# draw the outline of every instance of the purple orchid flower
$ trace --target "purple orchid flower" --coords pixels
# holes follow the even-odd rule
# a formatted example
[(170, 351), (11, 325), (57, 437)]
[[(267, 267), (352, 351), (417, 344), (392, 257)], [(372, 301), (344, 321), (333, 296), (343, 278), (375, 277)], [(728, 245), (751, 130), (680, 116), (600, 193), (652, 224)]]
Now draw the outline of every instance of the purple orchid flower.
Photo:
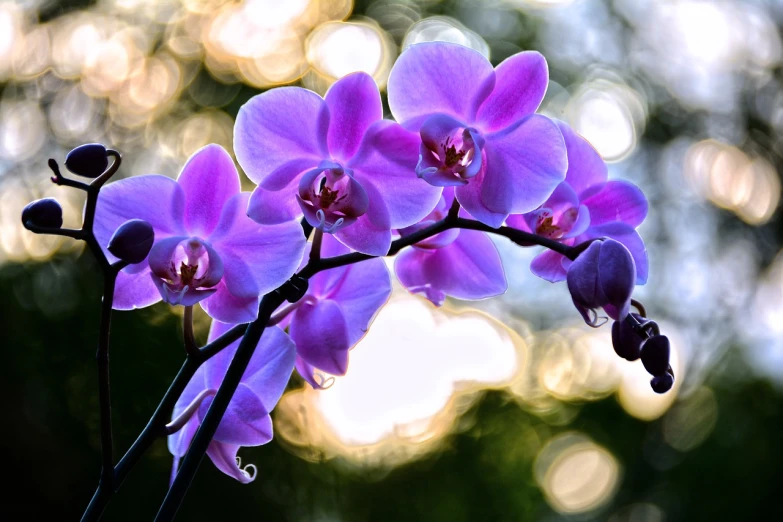
[[(391, 281), (388, 269), (382, 259), (370, 259), (358, 263), (321, 272), (310, 278), (307, 294), (298, 302), (280, 309), (273, 320), (280, 320), (281, 325), (288, 326), (290, 335), (297, 347), (296, 367), (301, 376), (315, 388), (325, 388), (325, 379), (317, 370), (333, 375), (344, 375), (347, 371), (349, 351), (365, 334), (378, 311), (387, 301), (391, 293)], [(350, 253), (349, 249), (327, 234), (323, 239), (321, 254), (324, 258)]]
[[(134, 177), (111, 183), (102, 189), (96, 210), (95, 236), (105, 249), (116, 229), (130, 219), (138, 218), (148, 222), (154, 228), (154, 244), (145, 261), (127, 267), (118, 275), (113, 308), (122, 310), (148, 306), (162, 299), (171, 304), (194, 305), (197, 301), (212, 318), (225, 322), (236, 323), (249, 322), (257, 316), (259, 297), (285, 282), (294, 272), (300, 263), (306, 242), (299, 224), (293, 221), (272, 226), (260, 226), (245, 215), (249, 193), (241, 193), (238, 173), (231, 157), (219, 145), (208, 145), (191, 156), (176, 181), (165, 176), (153, 175)], [(116, 259), (106, 250), (109, 260)]]
[(249, 201), (248, 215), (260, 224), (279, 224), (304, 215), (312, 226), (333, 234), (344, 244), (355, 250), (372, 255), (386, 255), (391, 244), (391, 230), (412, 225), (427, 215), (437, 202), (440, 190), (421, 186), (412, 174), (416, 163), (418, 137), (394, 122), (382, 120), (382, 107), (379, 91), (373, 79), (365, 73), (353, 73), (335, 82), (323, 99), (314, 92), (298, 87), (287, 87), (270, 90), (253, 98), (239, 110), (235, 127), (235, 149), (238, 160), (251, 180), (259, 184)]
[[(486, 233), (471, 230), (451, 229), (418, 243), (400, 253), (395, 260), (395, 271), (399, 280), (411, 293), (420, 293), (437, 306), (441, 306), (447, 295), (460, 299), (474, 300), (486, 298), (504, 293), (508, 287), (500, 257), (495, 246)], [(401, 235), (405, 236), (446, 217), (455, 197), (453, 187), (446, 187), (437, 206), (426, 218), (416, 225), (400, 230)]]
[[(648, 205), (644, 194), (634, 184), (624, 181), (607, 181), (607, 166), (596, 150), (585, 140), (564, 123), (558, 122), (568, 150), (568, 171), (565, 179), (541, 207), (527, 214), (509, 216), (507, 224), (518, 229), (560, 241), (571, 246), (600, 237), (609, 237), (623, 243), (633, 256), (636, 268), (636, 284), (645, 284), (648, 276), (648, 261), (645, 244), (635, 229), (641, 224), (647, 215)], [(563, 255), (547, 249), (531, 262), (531, 272), (544, 279), (553, 282), (564, 280), (571, 261)]]
[(548, 71), (545, 59), (538, 52), (523, 52), (507, 58), (495, 70), (483, 55), (469, 48), (445, 42), (431, 42), (412, 45), (402, 53), (391, 71), (388, 86), (388, 96), (391, 112), (406, 128), (420, 132), (419, 160), (416, 170), (418, 176), (434, 186), (455, 186), (456, 199), (475, 218), (492, 227), (499, 227), (509, 214), (528, 212), (538, 207), (564, 178), (567, 166), (565, 146), (558, 128), (550, 119), (534, 113), (543, 99), (548, 83)]
[[(274, 437), (270, 413), (281, 397), (290, 377), (295, 362), (295, 348), (293, 342), (280, 328), (272, 326), (266, 328), (220, 424), (207, 450), (207, 454), (219, 470), (243, 483), (250, 483), (255, 477), (255, 467), (251, 464), (243, 467), (237, 453), (241, 446), (256, 446), (268, 443)], [(174, 407), (171, 428), (179, 430), (168, 437), (168, 447), (174, 458), (172, 478), (178, 468), (179, 460), (186, 452), (198, 428), (203, 420), (239, 345), (239, 341), (235, 341), (200, 367), (191, 379)], [(212, 341), (230, 329), (234, 325), (212, 321), (208, 340)]]
[(632, 255), (622, 243), (609, 238), (593, 240), (568, 268), (567, 277), (567, 285), (575, 306), (583, 317), (586, 323), (592, 326), (598, 326), (596, 309), (600, 307), (615, 321), (621, 321), (628, 315), (636, 276), (635, 264)]

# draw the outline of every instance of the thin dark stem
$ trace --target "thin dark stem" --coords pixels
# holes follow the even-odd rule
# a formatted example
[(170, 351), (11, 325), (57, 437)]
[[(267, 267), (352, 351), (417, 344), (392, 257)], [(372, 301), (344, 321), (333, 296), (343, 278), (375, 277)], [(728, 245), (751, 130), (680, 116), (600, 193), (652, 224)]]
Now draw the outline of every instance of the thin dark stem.
[(60, 171), (59, 166), (54, 159), (50, 158), (48, 161), (49, 168), (53, 171), (54, 175), (50, 180), (54, 183), (61, 186), (67, 186), (84, 191), (89, 191), (89, 185), (78, 181), (72, 180), (63, 176)]
[(309, 259), (309, 263), (317, 263), (320, 259), (322, 240), (323, 236), (323, 232), (320, 228), (316, 228), (313, 235), (313, 239), (310, 252)]
[(640, 316), (646, 318), (647, 316), (646, 310), (642, 303), (634, 299), (631, 299), (631, 305), (636, 308)]
[(280, 292), (273, 292), (263, 297), (260, 304), (258, 318), (249, 325), (220, 386), (209, 408), (205, 417), (197, 431), (158, 513), (155, 520), (161, 522), (173, 520), (209, 445), (215, 433), (246, 368), (273, 312), (281, 305), (284, 300)]
[(450, 208), (447, 215), (447, 219), (451, 221), (455, 220), (459, 217), (460, 203), (455, 197)]
[(196, 343), (193, 330), (193, 306), (184, 306), (183, 325), (183, 331), (185, 351), (190, 357), (199, 357), (199, 349)]
[(85, 234), (82, 230), (46, 227), (39, 226), (34, 224), (30, 221), (24, 223), (25, 228), (32, 232), (37, 234), (56, 235), (68, 237), (79, 240), (85, 240)]
[(121, 157), (119, 153), (109, 149), (106, 154), (114, 157), (114, 162), (108, 167), (106, 171), (92, 181), (87, 190), (87, 199), (85, 205), (83, 229), (92, 233), (98, 197), (100, 189), (107, 180), (117, 172), (121, 164)]
[[(118, 490), (131, 470), (157, 437), (168, 435), (166, 424), (176, 402), (187, 384), (201, 364), (238, 339), (243, 338), (224, 380), (177, 474), (158, 514), (157, 520), (171, 520), (175, 515), (215, 432), (265, 327), (269, 323), (273, 313), (284, 301), (282, 294), (276, 290), (262, 298), (258, 317), (253, 323), (237, 325), (216, 339), (189, 355), (145, 428), (115, 468), (114, 492)], [(495, 229), (471, 220), (455, 217), (458, 210), (447, 218), (423, 229), (394, 241), (386, 255), (394, 255), (404, 248), (451, 228), (465, 228), (503, 235), (513, 241), (546, 246), (570, 258), (575, 258), (574, 248), (542, 237), (505, 227)], [(306, 280), (321, 271), (350, 264), (375, 257), (359, 253), (352, 253), (346, 255), (319, 259), (307, 265), (296, 275)], [(108, 498), (101, 497), (102, 509), (108, 502)]]
[[(573, 260), (578, 254), (577, 249), (554, 240), (505, 226), (498, 228), (493, 228), (480, 222), (464, 218), (447, 218), (437, 222), (412, 234), (404, 236), (394, 241), (386, 255), (391, 256), (395, 255), (405, 247), (410, 246), (451, 228), (458, 228), (476, 230), (503, 236), (515, 243), (525, 246), (536, 244), (548, 248)], [(322, 259), (317, 264), (309, 265), (299, 274), (303, 277), (310, 277), (316, 273), (324, 270), (344, 266), (375, 257), (362, 253), (354, 252), (348, 254)]]
[(102, 468), (98, 487), (82, 517), (83, 522), (99, 519), (109, 499), (114, 488), (115, 472), (113, 457), (113, 435), (111, 415), (110, 373), (109, 354), (109, 348), (113, 299), (116, 280), (119, 270), (127, 264), (123, 262), (110, 266), (101, 252), (101, 257), (104, 276), (103, 301), (102, 300), (99, 340), (96, 358), (98, 377), (99, 403), (101, 434)]
[(115, 484), (114, 491), (118, 490), (132, 469), (141, 457), (158, 437), (167, 435), (165, 427), (176, 403), (187, 384), (200, 366), (202, 361), (188, 357), (183, 364), (149, 421), (136, 440), (119, 462), (115, 468)]

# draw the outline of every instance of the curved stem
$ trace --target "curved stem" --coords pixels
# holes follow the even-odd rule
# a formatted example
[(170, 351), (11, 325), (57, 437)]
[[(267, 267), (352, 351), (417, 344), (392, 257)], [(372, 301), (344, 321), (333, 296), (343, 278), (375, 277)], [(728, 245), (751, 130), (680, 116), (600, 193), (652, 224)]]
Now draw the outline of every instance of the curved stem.
[(201, 424), (196, 433), (156, 517), (156, 521), (169, 521), (174, 518), (189, 487), (238, 385), (273, 312), (283, 303), (284, 299), (279, 292), (273, 292), (263, 297), (260, 304), (258, 318), (250, 324), (231, 362), (224, 378)]
[[(113, 298), (117, 274), (125, 263), (120, 263), (104, 268), (104, 286), (101, 312), (100, 331), (96, 359), (98, 374), (99, 403), (101, 436), (102, 468), (98, 487), (83, 515), (82, 522), (99, 519), (114, 488), (115, 472), (113, 457), (113, 434), (111, 416), (110, 372), (109, 357), (109, 347)], [(108, 266), (104, 256), (102, 261)]]
[[(224, 380), (176, 475), (156, 520), (171, 520), (175, 515), (215, 432), (257, 344), (266, 326), (277, 323), (285, 309), (273, 317), (274, 312), (285, 300), (280, 292), (274, 291), (262, 298), (257, 319), (251, 323), (236, 325), (219, 337), (201, 348), (189, 353), (183, 365), (146, 426), (115, 468), (114, 491), (118, 490), (133, 467), (157, 437), (167, 435), (166, 423), (176, 402), (187, 384), (201, 364), (238, 339), (243, 338)], [(452, 210), (446, 218), (416, 232), (393, 241), (387, 255), (392, 256), (405, 248), (451, 228), (464, 228), (497, 234), (508, 238), (516, 243), (537, 244), (550, 248), (572, 259), (576, 257), (578, 251), (574, 248), (543, 237), (506, 227), (495, 229), (476, 221), (458, 217), (459, 207), (452, 206)], [(355, 252), (345, 255), (311, 260), (295, 277), (308, 279), (321, 271), (351, 264), (376, 257)], [(102, 498), (103, 507), (108, 503), (108, 498)], [(298, 302), (291, 307), (302, 304)]]

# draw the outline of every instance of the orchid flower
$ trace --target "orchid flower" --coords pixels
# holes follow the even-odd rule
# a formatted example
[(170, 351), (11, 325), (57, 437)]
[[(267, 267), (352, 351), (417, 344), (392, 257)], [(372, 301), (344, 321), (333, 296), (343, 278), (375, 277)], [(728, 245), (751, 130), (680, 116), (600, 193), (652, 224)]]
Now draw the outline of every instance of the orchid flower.
[(390, 247), (392, 230), (412, 225), (427, 215), (437, 202), (441, 190), (420, 184), (413, 174), (416, 162), (417, 136), (394, 122), (383, 120), (380, 94), (372, 76), (359, 72), (343, 77), (331, 87), (324, 98), (304, 88), (288, 87), (273, 89), (256, 96), (240, 108), (235, 125), (235, 150), (239, 162), (250, 179), (258, 184), (249, 202), (248, 215), (257, 222), (266, 225), (283, 223), (303, 215), (311, 225), (336, 237), (352, 249), (371, 255), (385, 255)]
[[(226, 151), (218, 145), (208, 145), (191, 156), (176, 181), (164, 176), (150, 175), (127, 178), (110, 184), (102, 189), (97, 207), (94, 233), (99, 243), (106, 248), (115, 230), (129, 219), (143, 219), (154, 229), (154, 243), (148, 256), (141, 263), (128, 266), (118, 275), (113, 308), (123, 310), (148, 306), (162, 299), (171, 304), (194, 305), (197, 301), (212, 318), (231, 323), (249, 322), (257, 316), (259, 297), (284, 283), (294, 272), (300, 263), (306, 242), (300, 225), (294, 221), (262, 226), (245, 216), (249, 194), (240, 192), (239, 176), (233, 161)], [(116, 258), (106, 249), (106, 256), (112, 261)]]
[[(575, 245), (600, 237), (609, 237), (623, 243), (633, 256), (636, 269), (636, 284), (645, 284), (648, 276), (648, 260), (644, 243), (635, 229), (644, 221), (648, 208), (647, 201), (641, 190), (632, 183), (624, 181), (607, 181), (607, 166), (596, 150), (583, 138), (562, 122), (558, 122), (568, 150), (568, 170), (565, 179), (541, 207), (523, 215), (509, 216), (507, 225), (571, 245)], [(537, 276), (552, 282), (564, 280), (571, 261), (563, 255), (547, 249), (532, 261), (531, 269)]]
[[(237, 453), (240, 447), (266, 444), (274, 437), (270, 413), (281, 397), (289, 380), (295, 362), (295, 348), (290, 338), (278, 327), (271, 326), (266, 328), (241, 379), (240, 383), (207, 450), (207, 454), (219, 470), (243, 483), (250, 483), (255, 477), (255, 468), (252, 464), (242, 467)], [(205, 416), (234, 356), (240, 341), (235, 341), (209, 360), (196, 371), (174, 407), (173, 420), (169, 428), (177, 431), (168, 436), (168, 448), (174, 457), (172, 477), (177, 470), (180, 458), (184, 456), (198, 428)], [(213, 321), (210, 329), (209, 340), (213, 340), (229, 330), (234, 325)]]
[[(328, 378), (319, 372), (325, 372), (331, 375), (344, 375), (347, 371), (349, 352), (366, 333), (375, 316), (391, 295), (391, 281), (388, 269), (382, 259), (369, 259), (358, 263), (321, 272), (310, 278), (308, 289), (304, 297), (296, 303), (281, 308), (273, 317), (273, 321), (287, 327), (297, 350), (296, 367), (301, 376), (315, 388), (323, 388)], [(320, 254), (326, 258), (349, 253), (349, 249), (329, 235), (324, 235)]]
[[(398, 279), (411, 293), (420, 293), (437, 306), (442, 305), (447, 295), (460, 299), (475, 300), (502, 294), (508, 288), (502, 264), (496, 247), (486, 233), (472, 230), (453, 228), (418, 243), (398, 254), (394, 266)], [(407, 235), (427, 226), (446, 217), (454, 199), (454, 188), (446, 187), (437, 206), (424, 220), (413, 226), (400, 230), (401, 235)]]
[(548, 83), (548, 71), (545, 59), (538, 52), (522, 52), (507, 58), (495, 70), (483, 55), (467, 47), (445, 42), (413, 44), (401, 54), (390, 74), (388, 86), (389, 105), (393, 116), (407, 128), (420, 133), (417, 175), (434, 186), (455, 186), (456, 199), (473, 217), (492, 227), (499, 227), (509, 214), (528, 212), (538, 207), (564, 178), (567, 166), (565, 146), (557, 126), (545, 116), (534, 114), (543, 99)]

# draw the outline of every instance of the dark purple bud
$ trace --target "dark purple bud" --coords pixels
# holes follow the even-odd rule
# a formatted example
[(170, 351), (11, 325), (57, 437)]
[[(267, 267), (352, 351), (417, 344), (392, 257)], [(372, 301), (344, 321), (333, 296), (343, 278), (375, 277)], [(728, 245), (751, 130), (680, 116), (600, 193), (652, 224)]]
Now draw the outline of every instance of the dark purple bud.
[(54, 228), (61, 228), (63, 223), (62, 212), (62, 208), (58, 202), (52, 198), (45, 198), (39, 200), (33, 201), (24, 208), (22, 214), (22, 222), (26, 227), (28, 222), (36, 226)]
[(662, 394), (668, 392), (672, 387), (674, 382), (674, 378), (669, 373), (665, 373), (659, 376), (653, 377), (650, 384), (652, 388), (655, 393)]
[(65, 165), (68, 170), (73, 173), (84, 177), (93, 178), (97, 177), (105, 171), (108, 165), (108, 160), (106, 148), (102, 145), (97, 143), (92, 143), (79, 146), (70, 151), (66, 156)]
[(625, 246), (612, 239), (604, 238), (592, 242), (574, 261), (567, 270), (567, 283), (573, 302), (588, 324), (597, 326), (594, 310), (600, 307), (614, 320), (622, 320), (629, 312), (631, 297), (636, 278), (636, 268), (631, 254)]
[(645, 368), (651, 375), (660, 376), (667, 373), (669, 367), (670, 347), (669, 341), (667, 337), (662, 335), (656, 335), (647, 340), (643, 345), (641, 351), (641, 359)]
[(148, 222), (138, 219), (134, 219), (126, 222), (119, 227), (112, 236), (109, 242), (108, 247), (109, 252), (118, 258), (129, 263), (134, 264), (142, 262), (148, 255), (153, 245), (154, 239), (154, 231), (152, 227)]
[[(621, 357), (627, 360), (632, 361), (639, 359), (642, 345), (646, 339), (643, 332), (637, 332), (632, 323), (626, 319), (621, 321), (615, 321), (612, 327), (612, 342), (615, 352)], [(646, 331), (650, 331), (654, 322), (636, 313), (629, 314), (636, 319), (640, 324), (640, 328)]]

